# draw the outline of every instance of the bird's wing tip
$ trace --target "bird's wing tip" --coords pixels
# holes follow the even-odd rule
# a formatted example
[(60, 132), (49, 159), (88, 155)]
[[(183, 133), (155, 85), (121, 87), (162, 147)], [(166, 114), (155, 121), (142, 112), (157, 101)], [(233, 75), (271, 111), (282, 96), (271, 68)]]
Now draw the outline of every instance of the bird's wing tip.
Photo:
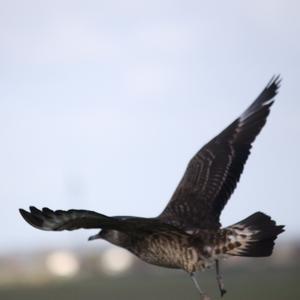
[(24, 209), (20, 208), (19, 211), (19, 212), (22, 216), (25, 220), (27, 216), (30, 215), (30, 212), (29, 212)]
[(268, 83), (267, 86), (268, 90), (269, 88), (273, 88), (277, 91), (278, 88), (280, 88), (282, 81), (282, 76), (279, 74), (276, 75), (274, 74)]
[(42, 225), (43, 222), (41, 218), (40, 218), (35, 214), (35, 210), (39, 210), (32, 206), (29, 207), (30, 211), (30, 212), (25, 210), (21, 208), (19, 210), (20, 213), (23, 218), (27, 223), (36, 228), (41, 229)]

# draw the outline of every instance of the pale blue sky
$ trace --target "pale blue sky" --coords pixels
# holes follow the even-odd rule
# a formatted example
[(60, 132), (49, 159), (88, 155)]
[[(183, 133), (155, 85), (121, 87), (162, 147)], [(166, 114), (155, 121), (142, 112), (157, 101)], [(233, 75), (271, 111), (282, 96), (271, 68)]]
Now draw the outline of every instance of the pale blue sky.
[(166, 204), (182, 175), (188, 160), (206, 142), (226, 126), (247, 107), (263, 88), (273, 74), (282, 73), (283, 83), (266, 127), (257, 140), (239, 185), (222, 216), (223, 225), (229, 225), (259, 210), (266, 212), (280, 223), (287, 225), (286, 238), (300, 234), (299, 202), (300, 104), (299, 82), (300, 74), (300, 37), (299, 1), (284, 0), (248, 1), (163, 1), (159, 0), (61, 1), (24, 1), (0, 0), (0, 177), (1, 181), (0, 196), (2, 207), (0, 213), (2, 250), (80, 245), (93, 232), (49, 233), (36, 230), (24, 223), (16, 210), (20, 207), (26, 208), (31, 205), (56, 209), (83, 208), (96, 210), (111, 215), (125, 214), (130, 215), (153, 216), (158, 214)]

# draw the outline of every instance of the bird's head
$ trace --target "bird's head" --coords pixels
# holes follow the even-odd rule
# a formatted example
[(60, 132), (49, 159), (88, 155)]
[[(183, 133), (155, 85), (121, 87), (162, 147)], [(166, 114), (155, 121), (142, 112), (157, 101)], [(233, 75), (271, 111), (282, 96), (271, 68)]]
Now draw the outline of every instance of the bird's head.
[(89, 237), (89, 241), (97, 239), (103, 239), (115, 245), (119, 246), (124, 247), (128, 246), (130, 239), (128, 235), (122, 232), (116, 230), (108, 229), (103, 229), (97, 234)]
[[(130, 243), (131, 239), (129, 235), (123, 232), (117, 230), (111, 229), (101, 229), (98, 234), (91, 236), (88, 240), (102, 239), (107, 241), (115, 245), (126, 248), (130, 247)], [(114, 218), (117, 220), (122, 221), (127, 220), (133, 218), (130, 216), (115, 216)]]

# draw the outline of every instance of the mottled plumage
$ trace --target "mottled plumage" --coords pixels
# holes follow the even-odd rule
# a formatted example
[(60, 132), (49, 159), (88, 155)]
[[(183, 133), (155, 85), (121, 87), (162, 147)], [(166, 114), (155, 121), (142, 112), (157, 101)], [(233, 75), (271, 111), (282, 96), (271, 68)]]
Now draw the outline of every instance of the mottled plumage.
[[(56, 231), (67, 230), (101, 228), (99, 233), (89, 238), (89, 240), (101, 238), (128, 250), (146, 262), (165, 267), (182, 269), (192, 275), (196, 272), (216, 264), (218, 285), (222, 296), (225, 292), (224, 285), (219, 270), (219, 260), (229, 256), (246, 256), (259, 257), (271, 255), (276, 237), (283, 231), (283, 226), (279, 226), (268, 216), (260, 212), (255, 213), (249, 217), (233, 225), (222, 229), (219, 220), (221, 212), (234, 190), (241, 175), (253, 142), (265, 123), (279, 86), (280, 81), (277, 77), (272, 79), (263, 91), (244, 113), (202, 148), (191, 160), (184, 175), (167, 206), (159, 216), (154, 218), (126, 217), (110, 217), (91, 211), (84, 210), (54, 211), (47, 208), (40, 210), (34, 207), (30, 207), (30, 213), (20, 208), (20, 213), (27, 222), (38, 229)], [(192, 277), (200, 293), (204, 295), (194, 277)]]

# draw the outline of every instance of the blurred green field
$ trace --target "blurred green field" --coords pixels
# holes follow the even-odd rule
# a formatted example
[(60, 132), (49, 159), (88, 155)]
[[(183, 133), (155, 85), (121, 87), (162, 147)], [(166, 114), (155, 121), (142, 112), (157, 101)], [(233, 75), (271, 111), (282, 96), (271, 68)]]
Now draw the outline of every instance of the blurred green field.
[[(200, 298), (189, 277), (179, 271), (157, 269), (154, 273), (137, 272), (124, 276), (112, 277), (98, 277), (100, 276), (87, 277), (75, 280), (60, 280), (47, 284), (36, 286), (28, 286), (24, 285), (5, 287), (0, 287), (0, 299), (7, 300), (58, 300), (62, 299), (67, 300), (80, 300), (84, 299), (95, 300), (103, 299), (108, 300), (140, 299), (149, 300), (159, 299), (166, 300), (183, 299), (183, 300)], [(234, 300), (251, 300), (270, 299), (274, 300), (293, 299), (300, 299), (300, 279), (298, 271), (300, 269), (298, 264), (288, 267), (280, 267), (260, 266), (257, 260), (257, 265), (232, 268), (225, 268), (224, 273), (226, 288), (228, 292), (223, 299)], [(202, 288), (214, 299), (220, 299), (217, 289), (214, 277), (214, 271), (211, 270), (204, 273), (200, 273), (198, 277)]]

